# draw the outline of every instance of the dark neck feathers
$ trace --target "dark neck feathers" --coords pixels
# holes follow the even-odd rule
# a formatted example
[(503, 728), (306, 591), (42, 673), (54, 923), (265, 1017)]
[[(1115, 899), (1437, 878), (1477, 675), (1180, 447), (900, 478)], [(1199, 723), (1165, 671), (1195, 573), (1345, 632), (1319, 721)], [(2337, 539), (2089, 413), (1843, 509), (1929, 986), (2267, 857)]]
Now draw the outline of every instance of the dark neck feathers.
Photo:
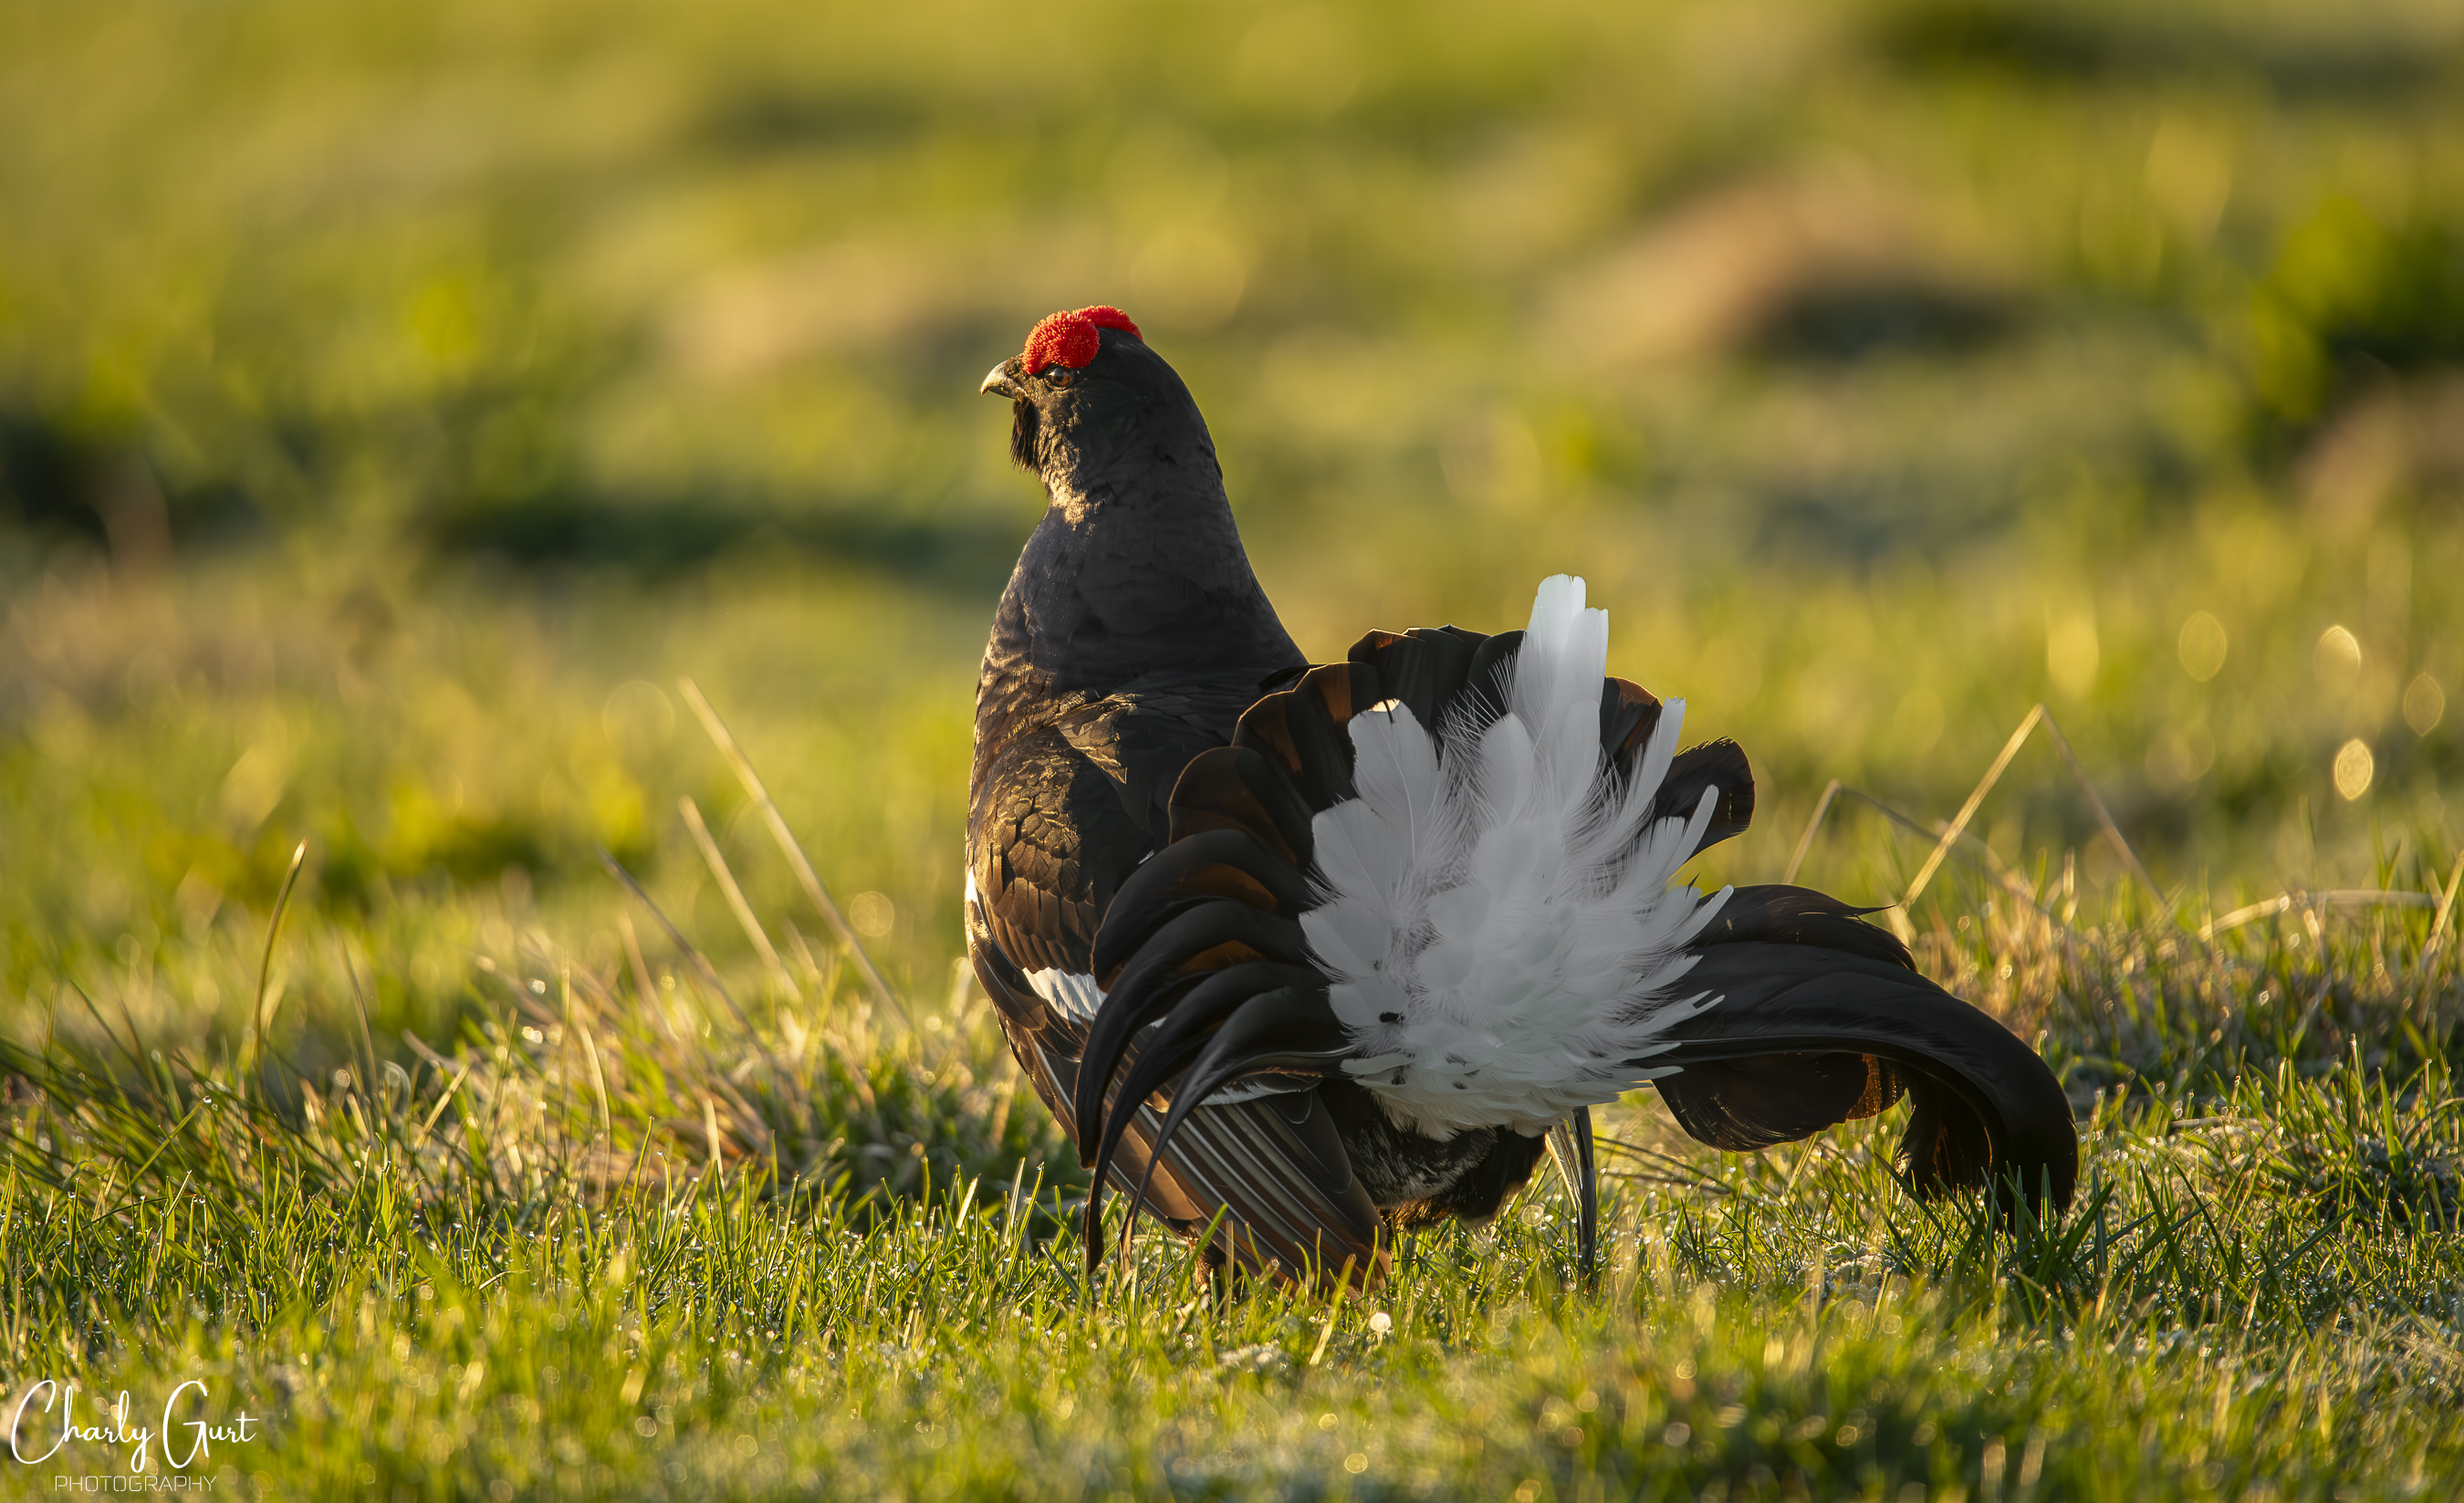
[(1018, 693), (1106, 695), (1148, 681), (1249, 690), (1260, 677), (1303, 661), (1251, 570), (1234, 522), (1210, 435), (1187, 391), (1162, 362), (1133, 345), (1164, 378), (1138, 403), (1112, 401), (1042, 414), (1035, 447), (1050, 500), (1001, 600), (984, 663), (979, 711), (1000, 700), (1016, 709)]

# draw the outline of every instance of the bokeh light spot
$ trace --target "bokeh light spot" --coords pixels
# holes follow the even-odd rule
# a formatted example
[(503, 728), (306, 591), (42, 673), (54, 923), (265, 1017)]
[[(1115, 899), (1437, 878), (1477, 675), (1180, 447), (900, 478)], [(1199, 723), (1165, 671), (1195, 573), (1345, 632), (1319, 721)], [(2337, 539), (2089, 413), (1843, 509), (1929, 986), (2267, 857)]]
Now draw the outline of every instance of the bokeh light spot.
[(2369, 788), (2374, 777), (2374, 760), (2368, 745), (2357, 738), (2346, 741), (2337, 754), (2333, 767), (2334, 783), (2339, 795), (2348, 802), (2357, 800)]
[(2149, 777), (2160, 787), (2187, 786), (2204, 776), (2215, 761), (2215, 739), (2205, 724), (2195, 723), (2169, 730), (2150, 742), (2146, 761)]
[(848, 920), (859, 933), (868, 938), (878, 939), (890, 935), (894, 925), (896, 915), (893, 901), (879, 890), (857, 893), (848, 903)]
[(2178, 635), (2177, 649), (2184, 670), (2196, 681), (2207, 682), (2216, 675), (2226, 660), (2229, 644), (2228, 632), (2218, 618), (2206, 610), (2193, 612), (2184, 623)]
[(675, 709), (663, 690), (646, 680), (634, 679), (621, 684), (609, 694), (602, 708), (602, 728), (609, 740), (626, 752), (647, 754), (664, 746), (675, 724)]
[(2342, 625), (2332, 625), (2321, 633), (2314, 651), (2314, 663), (2321, 674), (2340, 677), (2358, 672), (2363, 662), (2362, 648), (2354, 634)]
[(2417, 736), (2426, 736), (2437, 726), (2443, 717), (2445, 696), (2439, 683), (2426, 672), (2417, 675), (2406, 689), (2402, 701), (2402, 709), (2407, 723)]

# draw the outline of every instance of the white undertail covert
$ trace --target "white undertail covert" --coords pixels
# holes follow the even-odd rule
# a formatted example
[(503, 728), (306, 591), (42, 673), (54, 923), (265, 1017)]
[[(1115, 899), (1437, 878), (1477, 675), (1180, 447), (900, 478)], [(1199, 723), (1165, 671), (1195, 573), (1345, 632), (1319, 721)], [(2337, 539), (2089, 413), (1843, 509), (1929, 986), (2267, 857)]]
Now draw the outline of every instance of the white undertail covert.
[(1375, 1093), (1394, 1120), (1443, 1139), (1465, 1128), (1505, 1126), (1536, 1135), (1580, 1106), (1603, 1103), (1669, 1069), (1650, 1067), (1663, 1029), (1717, 1002), (1682, 984), (1694, 961), (1684, 950), (1728, 895), (1671, 885), (1707, 829), (1719, 793), (1711, 789), (1688, 817), (1646, 818), (1676, 751), (1684, 704), (1668, 700), (1630, 780), (1619, 789), (1600, 746), (1599, 713), (1606, 661), (1607, 611), (1584, 608), (1584, 581), (1560, 574), (1541, 583), (1524, 642), (1511, 665), (1506, 713), (1484, 727), (1458, 714), (1432, 729), (1395, 700), (1351, 718), (1357, 796), (1315, 815), (1315, 885), (1323, 900), (1300, 920), (1357, 1051), (1344, 1068)]

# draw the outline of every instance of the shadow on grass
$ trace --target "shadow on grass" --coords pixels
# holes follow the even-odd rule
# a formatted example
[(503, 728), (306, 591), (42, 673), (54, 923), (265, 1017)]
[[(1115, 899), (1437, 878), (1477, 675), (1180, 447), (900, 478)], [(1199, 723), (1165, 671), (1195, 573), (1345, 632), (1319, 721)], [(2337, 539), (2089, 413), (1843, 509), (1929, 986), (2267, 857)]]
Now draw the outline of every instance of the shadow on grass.
[(2240, 76), (2256, 79), (2281, 98), (2325, 101), (2367, 101), (2434, 90), (2448, 75), (2453, 57), (2393, 28), (2327, 39), (2142, 11), (2103, 16), (1993, 0), (1936, 0), (1890, 11), (1874, 30), (1872, 45), (1881, 57), (1910, 70), (1984, 73), (2056, 84), (2172, 79), (2187, 76)]
[(517, 500), (470, 503), (437, 509), (419, 521), (414, 532), (428, 550), (446, 557), (492, 557), (518, 567), (567, 564), (617, 567), (656, 579), (726, 556), (787, 548), (906, 581), (970, 595), (996, 594), (1010, 572), (1023, 529), (1009, 522), (979, 518), (923, 519), (858, 503), (832, 509), (767, 508), (721, 498), (612, 497), (562, 489)]

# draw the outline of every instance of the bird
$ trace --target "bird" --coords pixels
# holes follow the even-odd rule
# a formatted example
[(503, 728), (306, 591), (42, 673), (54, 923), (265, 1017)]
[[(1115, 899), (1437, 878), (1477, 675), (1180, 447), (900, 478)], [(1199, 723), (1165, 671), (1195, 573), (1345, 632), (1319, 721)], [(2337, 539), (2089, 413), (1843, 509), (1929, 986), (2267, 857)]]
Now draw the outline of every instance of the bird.
[(963, 909), (970, 961), (1020, 1067), (1094, 1177), (1084, 1209), (1087, 1274), (1098, 1274), (1107, 1188), (1153, 1217), (1197, 1247), (1208, 1269), (1365, 1292), (1387, 1274), (1397, 1236), (1450, 1220), (1485, 1224), (1551, 1158), (1573, 1197), (1578, 1259), (1592, 1268), (1599, 1233), (1590, 1111), (1648, 1085), (1687, 1135), (1725, 1151), (1756, 1150), (1910, 1103), (1896, 1157), (1903, 1184), (1921, 1199), (1984, 1188), (2006, 1220), (2065, 1209), (2077, 1181), (2077, 1139), (2067, 1097), (2046, 1062), (1998, 1022), (1925, 978), (1899, 939), (1827, 894), (1776, 883), (1699, 891), (1680, 876), (1701, 851), (1748, 829), (1756, 796), (1749, 761), (1732, 740), (1680, 748), (1684, 705), (1606, 674), (1607, 616), (1573, 574), (1544, 579), (1520, 629), (1369, 630), (1339, 663), (1310, 664), (1281, 623), (1242, 545), (1208, 428), (1187, 386), (1120, 308), (1100, 304), (1045, 317), (979, 387), (1012, 404), (1011, 459), (1042, 480), (1046, 503), (997, 607), (977, 687)]

